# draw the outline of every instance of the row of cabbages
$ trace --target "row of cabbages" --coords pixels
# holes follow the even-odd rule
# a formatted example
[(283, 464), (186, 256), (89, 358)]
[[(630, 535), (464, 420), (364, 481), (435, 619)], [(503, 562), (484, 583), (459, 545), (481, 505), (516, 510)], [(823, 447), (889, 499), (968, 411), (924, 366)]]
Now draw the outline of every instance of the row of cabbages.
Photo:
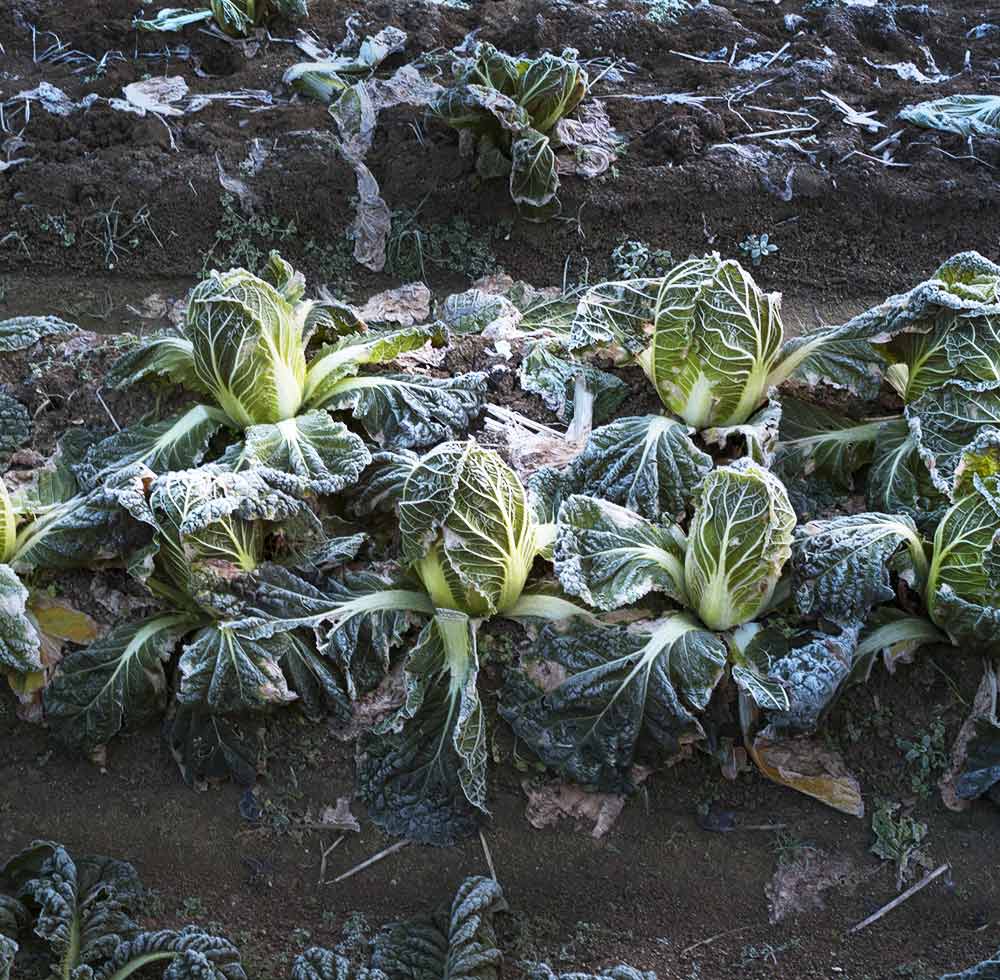
[[(26, 964), (48, 962), (53, 976), (78, 980), (127, 980), (141, 970), (143, 976), (159, 975), (164, 980), (247, 980), (239, 950), (227, 939), (193, 924), (179, 929), (143, 930), (136, 920), (148, 903), (148, 894), (132, 863), (100, 855), (73, 855), (61, 844), (39, 839), (0, 866), (0, 980), (10, 980), (19, 953)], [(294, 957), (289, 980), (396, 980), (439, 978), (500, 980), (504, 958), (498, 942), (496, 919), (509, 910), (500, 884), (490, 878), (468, 877), (459, 886), (451, 902), (381, 928), (369, 944), (365, 936), (343, 955), (345, 943), (334, 950), (313, 946)], [(620, 965), (594, 975), (575, 972), (556, 975), (545, 963), (509, 962), (525, 980), (657, 980), (656, 975)]]
[[(183, 332), (139, 344), (115, 366), (107, 383), (120, 386), (161, 380), (186, 389), (200, 402), (172, 419), (144, 421), (99, 440), (74, 432), (42, 468), (11, 472), (0, 496), (0, 661), (29, 714), (42, 715), (62, 742), (89, 752), (169, 709), (167, 737), (187, 779), (256, 776), (255, 717), (295, 701), (313, 718), (329, 710), (347, 719), (357, 698), (399, 679), (397, 707), (358, 740), (357, 787), (374, 821), (391, 832), (442, 845), (474, 832), (488, 810), (488, 722), (478, 687), (477, 632), (498, 616), (525, 624), (530, 651), (503, 671), (500, 714), (548, 769), (601, 791), (630, 792), (643, 771), (703, 747), (732, 773), (747, 756), (768, 776), (855, 814), (863, 810), (859, 788), (829, 751), (808, 739), (846, 684), (865, 679), (880, 653), (890, 667), (925, 643), (952, 644), (966, 653), (997, 654), (1000, 599), (1000, 268), (971, 252), (948, 260), (931, 279), (842, 326), (784, 341), (777, 295), (763, 293), (739, 264), (711, 255), (682, 263), (663, 277), (604, 283), (518, 310), (513, 299), (474, 290), (443, 305), (456, 330), (475, 331), (502, 315), (506, 342), (522, 346), (521, 383), (574, 419), (568, 434), (548, 448), (564, 465), (516, 469), (470, 437), (488, 395), (486, 374), (432, 378), (410, 350), (449, 342), (445, 324), (372, 330), (345, 304), (305, 301), (302, 278), (275, 254), (260, 278), (243, 269), (209, 275), (190, 295)], [(81, 642), (81, 622), (33, 585), (40, 570), (118, 562), (157, 599), (158, 611), (60, 656), (60, 641)], [(612, 417), (625, 392), (620, 378), (598, 365), (640, 363), (670, 414), (617, 418), (590, 431), (591, 417)], [(997, 719), (982, 718), (957, 787), (960, 796), (980, 796), (996, 782)], [(71, 328), (49, 317), (0, 323), (0, 350)], [(2, 395), (6, 456), (29, 436), (27, 411)], [(901, 410), (887, 417), (849, 417), (816, 404), (834, 396), (859, 413), (892, 390)], [(378, 373), (372, 368), (403, 356), (408, 373)]]

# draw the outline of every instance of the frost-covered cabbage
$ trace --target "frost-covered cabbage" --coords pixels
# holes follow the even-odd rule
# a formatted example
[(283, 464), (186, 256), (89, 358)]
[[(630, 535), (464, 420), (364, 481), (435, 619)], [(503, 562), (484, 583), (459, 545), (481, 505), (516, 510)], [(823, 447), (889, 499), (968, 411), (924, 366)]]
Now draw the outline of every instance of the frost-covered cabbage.
[(507, 177), (512, 198), (530, 220), (543, 220), (559, 213), (559, 178), (552, 140), (557, 138), (556, 126), (582, 102), (588, 90), (588, 75), (570, 48), (560, 56), (547, 53), (535, 59), (513, 57), (486, 43), (478, 44), (474, 56), (465, 63), (455, 80), (431, 106), (431, 114), (449, 126), (471, 133), (476, 149), (476, 172), (483, 179)]
[(713, 472), (704, 481), (689, 531), (684, 570), (686, 591), (690, 602), (702, 621), (712, 630), (724, 630), (752, 620), (768, 605), (790, 553), (796, 519), (783, 484), (772, 473), (745, 459)]
[(293, 16), (305, 16), (307, 12), (307, 0), (207, 0), (207, 8), (195, 10), (184, 8), (163, 8), (151, 19), (136, 18), (132, 25), (139, 30), (170, 32), (178, 31), (189, 25), (213, 20), (223, 32), (233, 37), (245, 37), (255, 28), (261, 26), (271, 14), (283, 14)]
[(735, 260), (723, 260), (715, 253), (683, 262), (661, 277), (603, 283), (588, 289), (579, 302), (572, 327), (571, 345), (576, 348), (611, 342), (619, 344), (637, 357), (669, 411), (697, 429), (743, 424), (767, 401), (768, 390), (789, 376), (800, 358), (783, 359), (783, 329), (780, 313), (780, 294), (761, 291), (748, 271)]
[(747, 458), (705, 475), (695, 497), (694, 515), (687, 535), (678, 524), (651, 522), (630, 510), (590, 496), (570, 496), (560, 507), (554, 553), (556, 570), (564, 589), (603, 609), (614, 609), (635, 601), (650, 591), (660, 591), (696, 613), (704, 626), (720, 632), (753, 620), (768, 605), (791, 549), (795, 518), (783, 484), (772, 474)]
[(526, 490), (510, 467), (495, 453), (470, 440), (463, 443), (447, 443), (425, 455), (413, 469), (403, 487), (399, 507), (403, 557), (410, 562), (437, 607), (461, 610), (472, 617), (509, 612), (519, 599), (536, 556), (547, 542), (529, 507)]
[[(140, 462), (157, 473), (186, 469), (201, 462), (219, 432), (230, 435), (224, 462), (240, 469), (260, 468), (270, 475), (281, 475), (289, 492), (314, 495), (335, 493), (353, 483), (371, 459), (361, 439), (329, 413), (347, 413), (373, 441), (393, 449), (425, 448), (463, 433), (482, 408), (487, 376), (477, 372), (440, 379), (417, 373), (364, 374), (365, 367), (388, 363), (404, 353), (445, 339), (437, 326), (413, 326), (384, 330), (369, 329), (350, 307), (335, 302), (304, 300), (304, 279), (274, 252), (261, 277), (241, 268), (209, 274), (190, 294), (182, 335), (155, 336), (123, 356), (110, 372), (109, 382), (118, 388), (155, 377), (166, 378), (208, 401), (167, 420), (133, 425), (108, 437), (90, 450), (80, 474), (93, 485), (126, 463)], [(242, 433), (243, 442), (231, 442), (235, 433)]]

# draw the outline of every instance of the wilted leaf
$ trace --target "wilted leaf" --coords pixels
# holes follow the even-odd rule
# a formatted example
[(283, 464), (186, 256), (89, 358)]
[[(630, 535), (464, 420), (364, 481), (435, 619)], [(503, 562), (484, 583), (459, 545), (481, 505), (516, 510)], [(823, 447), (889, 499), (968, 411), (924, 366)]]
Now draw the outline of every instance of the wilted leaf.
[(858, 781), (847, 769), (840, 755), (812, 738), (799, 738), (771, 741), (758, 736), (747, 748), (762, 774), (773, 781), (813, 797), (835, 809), (853, 816), (863, 817), (865, 810)]

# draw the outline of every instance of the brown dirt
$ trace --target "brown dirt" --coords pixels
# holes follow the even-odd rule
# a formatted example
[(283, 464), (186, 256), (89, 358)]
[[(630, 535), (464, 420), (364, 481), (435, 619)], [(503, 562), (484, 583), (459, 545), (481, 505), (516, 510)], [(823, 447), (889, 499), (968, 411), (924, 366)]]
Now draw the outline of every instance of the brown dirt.
[[(703, 109), (610, 99), (611, 119), (630, 143), (613, 179), (563, 182), (564, 221), (539, 227), (517, 221), (501, 183), (473, 191), (452, 134), (427, 123), (421, 146), (406, 111), (385, 112), (370, 162), (390, 207), (415, 209), (426, 227), (464, 216), (509, 274), (540, 284), (562, 281), (565, 260), (603, 276), (612, 247), (629, 237), (684, 255), (714, 247), (731, 255), (746, 234), (769, 230), (782, 249), (755, 273), (764, 285), (785, 290), (790, 327), (840, 321), (871, 301), (914, 284), (955, 250), (974, 248), (996, 254), (999, 146), (978, 139), (975, 161), (950, 159), (968, 152), (959, 138), (906, 128), (896, 170), (850, 154), (903, 127), (891, 117), (903, 105), (945, 93), (988, 90), (984, 74), (1000, 55), (997, 36), (967, 41), (964, 33), (988, 17), (980, 4), (956, 0), (923, 15), (918, 7), (805, 9), (803, 3), (704, 5), (673, 27), (652, 25), (639, 2), (480, 2), (470, 12), (422, 3), (314, 1), (309, 27), (327, 43), (341, 39), (345, 15), (358, 9), (372, 30), (389, 22), (410, 31), (409, 55), (455, 44), (470, 30), (512, 52), (575, 45), (586, 59), (614, 54), (635, 64), (625, 84), (599, 86), (599, 94), (686, 92), (715, 97), (764, 76), (678, 58), (740, 43), (740, 55), (775, 50), (791, 39), (793, 57), (749, 103), (818, 115), (814, 160), (774, 146), (763, 171), (712, 147), (737, 140), (747, 127), (722, 99)], [(937, 882), (872, 928), (849, 938), (844, 931), (894, 895), (894, 874), (869, 853), (869, 823), (843, 816), (750, 773), (728, 782), (701, 756), (649, 781), (601, 842), (567, 827), (531, 831), (505, 731), (500, 728), (488, 842), (515, 915), (503, 928), (511, 978), (519, 958), (545, 958), (563, 970), (625, 960), (668, 978), (928, 978), (970, 964), (1000, 946), (1000, 892), (995, 873), (1000, 834), (996, 810), (984, 804), (954, 815), (933, 796), (916, 800), (914, 813), (930, 825), (930, 853), (953, 866), (951, 885)], [(360, 911), (373, 927), (449, 896), (462, 876), (486, 871), (478, 841), (445, 851), (413, 847), (341, 885), (316, 885), (321, 838), (294, 825), (352, 789), (353, 756), (324, 726), (301, 724), (291, 711), (270, 726), (263, 826), (250, 826), (240, 814), (241, 789), (228, 785), (200, 795), (187, 790), (154, 729), (115, 742), (106, 774), (61, 752), (41, 730), (15, 722), (12, 698), (0, 693), (0, 851), (11, 852), (38, 835), (132, 859), (161, 900), (150, 907), (150, 920), (172, 926), (191, 914), (192, 898), (242, 946), (254, 980), (286, 977), (291, 955), (308, 942), (335, 944), (350, 913)], [(52, 312), (104, 333), (147, 329), (159, 323), (134, 312), (150, 293), (180, 297), (198, 275), (223, 220), (216, 156), (233, 175), (256, 137), (273, 149), (267, 167), (251, 181), (263, 216), (296, 225), (280, 247), (317, 282), (343, 287), (348, 276), (358, 297), (398, 282), (343, 263), (342, 233), (351, 219), (352, 174), (329, 148), (296, 132), (329, 128), (323, 107), (298, 102), (258, 114), (213, 106), (173, 124), (176, 152), (159, 120), (114, 113), (106, 104), (60, 119), (35, 106), (24, 136), (31, 162), (0, 174), (0, 228), (23, 235), (0, 246), (0, 316)], [(141, 60), (164, 41), (129, 29), (134, 0), (10, 0), (0, 12), (0, 100), (48, 80), (76, 100), (91, 92), (109, 98), (146, 73), (182, 74), (196, 93), (254, 87), (280, 93), (280, 75), (297, 57), (290, 44), (266, 43), (254, 59), (195, 30), (166, 40), (191, 46), (191, 60)], [(945, 652), (850, 693), (834, 712), (828, 731), (861, 781), (866, 800), (912, 798), (911, 774), (895, 739), (917, 737), (941, 716), (952, 739), (978, 683), (979, 664)], [(23, 361), (0, 363), (0, 380), (36, 412), (36, 447), (45, 451), (68, 424), (106, 424), (94, 387), (110, 353), (91, 338), (71, 363), (49, 343), (35, 350), (30, 380)], [(826, 908), (769, 926), (764, 887), (794, 841), (811, 843), (875, 874), (853, 890), (826, 891)], [(30, 24), (97, 58), (114, 49), (125, 54), (102, 74), (32, 60)], [(940, 86), (918, 86), (866, 65), (911, 60), (925, 70), (918, 34), (946, 73), (959, 73), (968, 47), (974, 70)], [(110, 270), (99, 242), (99, 214), (115, 206), (126, 220), (148, 206), (150, 225), (124, 244)], [(331, 855), (329, 878), (388, 844), (355, 807), (364, 829)], [(845, 125), (819, 96), (822, 88), (875, 113), (889, 127), (876, 137)], [(695, 817), (703, 804), (734, 812), (738, 824), (785, 824), (784, 831), (707, 832)], [(124, 423), (153, 406), (104, 392), (109, 409)], [(507, 376), (496, 380), (497, 396), (527, 412)], [(460, 273), (435, 270), (435, 290), (464, 285)], [(781, 17), (801, 10), (806, 34), (792, 38)], [(783, 202), (774, 193), (793, 166), (793, 198)], [(739, 110), (757, 128), (776, 117)], [(277, 24), (275, 37), (292, 37), (291, 25)]]

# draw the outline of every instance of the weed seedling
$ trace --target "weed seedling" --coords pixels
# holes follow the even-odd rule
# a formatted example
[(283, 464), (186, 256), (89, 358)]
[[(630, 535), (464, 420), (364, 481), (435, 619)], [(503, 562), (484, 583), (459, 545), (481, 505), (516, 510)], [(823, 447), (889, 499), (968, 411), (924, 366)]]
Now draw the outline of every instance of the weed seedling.
[(754, 267), (759, 266), (763, 260), (778, 251), (778, 245), (770, 242), (768, 232), (760, 235), (748, 235), (739, 245), (740, 251), (749, 256)]
[(897, 746), (904, 751), (906, 761), (911, 764), (911, 789), (921, 798), (927, 798), (931, 795), (938, 776), (948, 766), (949, 758), (945, 742), (945, 730), (943, 722), (937, 718), (927, 731), (922, 734), (914, 741), (901, 738), (897, 738)]

